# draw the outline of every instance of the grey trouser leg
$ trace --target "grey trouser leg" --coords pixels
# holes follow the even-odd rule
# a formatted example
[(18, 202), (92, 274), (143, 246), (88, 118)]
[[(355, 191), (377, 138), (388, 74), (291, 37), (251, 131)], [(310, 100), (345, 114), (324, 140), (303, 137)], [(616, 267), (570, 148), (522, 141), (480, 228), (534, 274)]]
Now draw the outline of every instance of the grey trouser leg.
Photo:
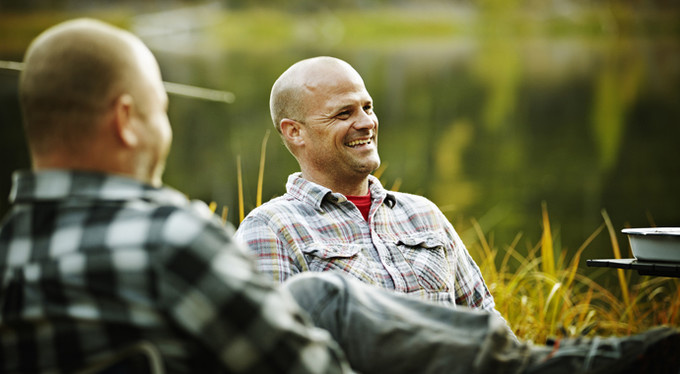
[(518, 373), (526, 362), (530, 349), (527, 345), (519, 343), (510, 335), (504, 321), (493, 314), (462, 308), (454, 308), (443, 306), (372, 287), (338, 273), (315, 273), (309, 272), (294, 276), (284, 284), (302, 308), (309, 313), (315, 325), (329, 331), (344, 351), (353, 369), (363, 373)]

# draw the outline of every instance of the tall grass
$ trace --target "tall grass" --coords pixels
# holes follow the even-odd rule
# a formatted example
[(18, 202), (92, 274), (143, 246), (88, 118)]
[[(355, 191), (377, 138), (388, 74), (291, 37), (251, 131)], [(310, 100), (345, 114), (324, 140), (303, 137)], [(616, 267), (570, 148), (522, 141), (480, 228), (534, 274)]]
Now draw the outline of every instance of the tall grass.
[(499, 311), (506, 319), (518, 337), (542, 343), (548, 337), (598, 334), (603, 335), (623, 335), (643, 331), (653, 326), (662, 324), (679, 326), (680, 322), (680, 280), (660, 277), (638, 277), (636, 282), (631, 281), (631, 273), (619, 269), (617, 274), (619, 287), (609, 288), (601, 285), (584, 273), (581, 254), (606, 227), (612, 241), (613, 257), (620, 258), (619, 246), (607, 213), (603, 212), (604, 223), (587, 238), (571, 258), (567, 258), (566, 251), (557, 252), (550, 226), (550, 221), (546, 205), (543, 204), (543, 234), (540, 242), (531, 248), (520, 250), (516, 248), (522, 235), (517, 235), (513, 241), (501, 249), (490, 244), (478, 223), (474, 219), (472, 223), (479, 241), (469, 245), (468, 249), (477, 262), (495, 300)]

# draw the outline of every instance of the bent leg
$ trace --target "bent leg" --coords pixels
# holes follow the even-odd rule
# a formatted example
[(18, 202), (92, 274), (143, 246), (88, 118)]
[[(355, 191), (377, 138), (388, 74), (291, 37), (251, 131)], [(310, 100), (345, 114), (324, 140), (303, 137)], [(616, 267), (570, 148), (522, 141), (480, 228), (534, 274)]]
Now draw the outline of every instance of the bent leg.
[(509, 332), (504, 322), (493, 314), (462, 308), (453, 308), (419, 300), (366, 285), (358, 281), (333, 272), (317, 273), (308, 272), (295, 276), (284, 284), (298, 302), (310, 315), (316, 325), (329, 331), (343, 349), (353, 368), (359, 372), (422, 373), (518, 373), (527, 362), (530, 347), (517, 342)]

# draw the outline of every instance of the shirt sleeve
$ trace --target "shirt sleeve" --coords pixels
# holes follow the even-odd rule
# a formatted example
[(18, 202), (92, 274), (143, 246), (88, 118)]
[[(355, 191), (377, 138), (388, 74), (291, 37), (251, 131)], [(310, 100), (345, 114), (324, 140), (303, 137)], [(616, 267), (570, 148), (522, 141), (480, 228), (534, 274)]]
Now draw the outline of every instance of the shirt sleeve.
[(282, 283), (292, 276), (302, 271), (300, 264), (305, 261), (303, 258), (296, 258), (266, 221), (270, 221), (257, 216), (250, 216), (245, 218), (241, 223), (235, 235), (235, 240), (244, 244), (255, 253), (257, 269), (277, 283)]
[(187, 212), (180, 211), (170, 216), (164, 228), (164, 236), (168, 248), (163, 249), (157, 266), (162, 304), (179, 326), (213, 352), (230, 372), (247, 373), (270, 373), (289, 372), (312, 373), (337, 373), (349, 371), (341, 351), (324, 330), (313, 327), (289, 294), (258, 274), (248, 252), (231, 239), (231, 235), (221, 224), (199, 219)]
[(449, 250), (453, 255), (448, 257), (455, 276), (455, 303), (458, 305), (463, 305), (474, 308), (495, 312), (495, 302), (485, 282), (478, 266), (471, 257), (461, 238), (446, 217), (439, 209), (435, 207), (440, 225), (443, 227), (449, 242)]
[(456, 259), (455, 264), (452, 265), (455, 273), (456, 285), (455, 295), (457, 304), (464, 305), (485, 310), (495, 310), (495, 303), (478, 266), (471, 257), (466, 248), (456, 233), (454, 232), (453, 244)]
[(445, 216), (441, 212), (442, 218), (446, 224), (446, 230), (448, 235), (451, 239), (455, 255), (453, 259), (454, 263), (451, 265), (455, 272), (455, 300), (457, 305), (464, 305), (487, 311), (496, 315), (504, 321), (509, 332), (514, 337), (512, 330), (498, 310), (495, 307), (495, 302), (484, 280), (479, 267), (470, 255), (467, 249), (458, 234)]

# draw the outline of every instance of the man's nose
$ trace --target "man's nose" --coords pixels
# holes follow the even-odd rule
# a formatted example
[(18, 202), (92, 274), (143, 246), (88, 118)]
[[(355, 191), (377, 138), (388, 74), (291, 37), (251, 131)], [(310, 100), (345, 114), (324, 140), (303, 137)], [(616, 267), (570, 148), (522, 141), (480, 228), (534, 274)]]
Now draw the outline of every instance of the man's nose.
[(370, 114), (362, 110), (357, 121), (355, 122), (354, 127), (358, 129), (368, 129), (370, 130), (376, 128), (378, 124), (378, 120), (375, 114)]

